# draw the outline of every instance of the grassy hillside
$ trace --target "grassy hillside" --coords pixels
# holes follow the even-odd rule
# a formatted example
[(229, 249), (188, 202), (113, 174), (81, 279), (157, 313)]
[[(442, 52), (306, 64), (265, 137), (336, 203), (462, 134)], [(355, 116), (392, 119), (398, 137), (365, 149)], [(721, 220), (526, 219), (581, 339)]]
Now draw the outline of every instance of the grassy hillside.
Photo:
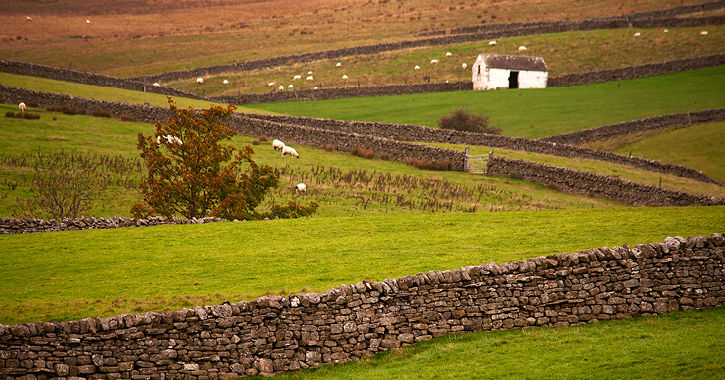
[[(202, 86), (193, 79), (163, 84), (198, 94), (229, 94), (271, 91), (267, 84), (274, 81), (275, 87), (293, 84), (297, 89), (319, 87), (342, 87), (413, 84), (431, 82), (446, 82), (470, 81), (473, 65), (479, 53), (487, 53), (538, 56), (544, 57), (548, 67), (550, 77), (574, 73), (617, 68), (725, 52), (725, 26), (708, 26), (709, 35), (705, 37), (698, 35), (702, 28), (670, 28), (666, 34), (661, 28), (651, 29), (624, 29), (558, 33), (544, 35), (503, 38), (494, 46), (488, 45), (488, 41), (400, 50), (371, 55), (356, 56), (301, 63), (293, 63), (272, 68), (240, 73), (231, 73), (206, 78)], [(524, 53), (519, 53), (518, 48), (523, 45), (529, 49)], [(303, 79), (293, 80), (294, 75), (302, 75)], [(431, 59), (440, 59), (439, 63), (431, 64)], [(462, 63), (467, 63), (469, 69), (463, 70)], [(641, 36), (635, 37), (634, 32), (640, 32)], [(315, 80), (305, 80), (310, 75)], [(448, 51), (453, 56), (445, 56)], [(222, 84), (225, 79), (230, 84)], [(414, 69), (417, 64), (421, 69)]]
[[(92, 0), (88, 2), (45, 2), (41, 8), (24, 2), (0, 10), (0, 55), (3, 59), (30, 62), (124, 77), (219, 64), (411, 39), (420, 31), (490, 23), (577, 19), (618, 15), (660, 9), (678, 5), (698, 4), (703, 0), (682, 0), (667, 6), (658, 0), (642, 0), (635, 2), (616, 0), (595, 0), (583, 2), (578, 0), (460, 1), (455, 4), (431, 0), (395, 1), (340, 0), (334, 1), (302, 0), (298, 1), (268, 0), (238, 3), (216, 0), (200, 2), (191, 0), (174, 1), (165, 0), (143, 3), (132, 1)], [(32, 22), (26, 21), (26, 16), (32, 16)]]
[(261, 104), (253, 107), (280, 113), (324, 118), (424, 125), (430, 127), (437, 127), (437, 120), (458, 108), (465, 107), (471, 112), (490, 116), (489, 124), (503, 128), (503, 135), (537, 138), (646, 117), (705, 109), (725, 107), (725, 66), (712, 68), (609, 83), (563, 88), (529, 89), (510, 89), (490, 91), (469, 91), (363, 98), (353, 98), (316, 101)]
[(600, 150), (612, 151), (622, 154), (630, 154), (657, 159), (666, 162), (670, 162), (697, 168), (720, 182), (725, 184), (725, 158), (721, 157), (723, 151), (721, 138), (725, 130), (725, 123), (721, 122), (679, 127), (654, 131), (642, 132), (585, 144), (585, 146)]
[(0, 252), (3, 258), (0, 275), (0, 322), (4, 324), (42, 320), (60, 320), (162, 309), (167, 310), (226, 300), (252, 299), (264, 294), (287, 294), (305, 291), (321, 291), (334, 286), (368, 279), (377, 281), (433, 269), (452, 269), (467, 265), (523, 259), (555, 253), (573, 252), (594, 247), (662, 241), (666, 236), (708, 234), (725, 231), (725, 207), (695, 207), (691, 208), (623, 208), (482, 213), (475, 214), (461, 213), (426, 215), (407, 214), (305, 219), (83, 231), (1, 236)]

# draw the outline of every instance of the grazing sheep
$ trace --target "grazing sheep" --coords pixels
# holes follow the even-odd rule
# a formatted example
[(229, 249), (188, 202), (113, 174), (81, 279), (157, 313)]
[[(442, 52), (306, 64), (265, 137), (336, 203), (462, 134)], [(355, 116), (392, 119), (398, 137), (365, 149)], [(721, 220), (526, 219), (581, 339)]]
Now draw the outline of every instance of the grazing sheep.
[(348, 79), (348, 76), (347, 75), (343, 75), (342, 78), (344, 79)]
[(294, 88), (294, 86), (295, 85), (291, 84), (287, 87), (290, 88)]
[(293, 80), (300, 80), (302, 79), (302, 75), (295, 75), (293, 78)]
[(228, 80), (224, 80), (223, 83), (224, 84), (228, 84), (229, 83)]
[(633, 35), (636, 37), (637, 37), (641, 36), (641, 32), (637, 32)]
[(312, 71), (308, 71), (308, 75), (312, 75), (314, 73)]
[(464, 62), (461, 66), (463, 70), (467, 69), (467, 64), (465, 63)]
[(269, 84), (268, 82), (268, 87), (274, 87), (276, 84), (276, 82), (270, 82)]
[(204, 83), (204, 79), (200, 77), (198, 79), (197, 77), (196, 83), (198, 84), (202, 84)]
[(32, 21), (32, 18), (29, 16), (27, 16), (26, 19), (28, 21)]
[(286, 157), (284, 156), (288, 154), (292, 157), (295, 157), (299, 159), (299, 155), (294, 148), (293, 148), (289, 146), (284, 146), (282, 150), (282, 157)]
[(160, 87), (160, 84), (158, 82), (154, 82), (156, 83), (153, 83), (153, 87)]
[(663, 29), (665, 30), (662, 32), (667, 33), (669, 32), (668, 29)]
[(336, 62), (336, 67), (341, 67), (341, 63), (339, 61), (337, 64)]
[(518, 52), (523, 52), (527, 50), (528, 49), (524, 46), (520, 46), (518, 50), (520, 51)]
[[(171, 135), (165, 135), (163, 136), (166, 140), (167, 144), (176, 144), (183, 145), (183, 143), (181, 139), (179, 137)], [(157, 138), (157, 142), (160, 142), (160, 138)]]
[(413, 68), (416, 70), (419, 70), (420, 68), (421, 67), (417, 65)]
[(701, 31), (699, 34), (703, 36), (705, 36), (709, 34), (708, 31)]
[(493, 46), (497, 44), (497, 41), (493, 40), (488, 43), (490, 44), (488, 45)]
[(452, 56), (452, 53), (450, 52), (446, 52), (445, 56)]
[(435, 64), (439, 63), (439, 59), (434, 59), (429, 63), (434, 64)]
[(86, 24), (91, 24), (90, 20), (87, 19), (86, 22)]
[(282, 141), (275, 139), (272, 144), (275, 151), (278, 150), (282, 151), (285, 146), (285, 145)]
[(26, 110), (26, 104), (24, 102), (20, 102), (22, 103), (19, 103), (19, 109), (21, 112), (25, 112)]
[(306, 193), (306, 186), (304, 183), (300, 183), (295, 186), (295, 190), (296, 190), (298, 194), (305, 193)]
[(283, 91), (284, 90), (284, 86), (280, 85), (282, 86), (279, 86), (279, 91)]
[(305, 79), (308, 80), (313, 80), (313, 76), (309, 76)]

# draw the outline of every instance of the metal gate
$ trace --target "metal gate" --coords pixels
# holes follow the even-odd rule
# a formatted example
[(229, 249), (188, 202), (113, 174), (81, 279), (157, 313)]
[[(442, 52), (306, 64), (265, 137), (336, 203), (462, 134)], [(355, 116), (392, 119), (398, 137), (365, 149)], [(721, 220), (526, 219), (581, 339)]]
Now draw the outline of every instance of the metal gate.
[(465, 153), (464, 172), (471, 172), (475, 173), (486, 174), (486, 171), (488, 158), (491, 153), (483, 155), (469, 155), (469, 146), (466, 146)]

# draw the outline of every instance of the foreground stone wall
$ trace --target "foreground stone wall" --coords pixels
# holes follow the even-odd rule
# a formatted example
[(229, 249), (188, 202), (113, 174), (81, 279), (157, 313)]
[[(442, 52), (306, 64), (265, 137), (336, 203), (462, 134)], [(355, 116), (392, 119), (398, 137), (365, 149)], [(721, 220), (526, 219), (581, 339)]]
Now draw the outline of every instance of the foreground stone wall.
[(685, 113), (658, 116), (628, 121), (616, 124), (587, 129), (563, 134), (541, 138), (540, 140), (560, 144), (566, 144), (573, 145), (591, 141), (596, 141), (622, 135), (656, 129), (694, 124), (717, 122), (725, 121), (725, 108), (719, 108), (719, 109), (696, 111)]
[(458, 332), (489, 331), (540, 326), (564, 327), (601, 321), (654, 315), (679, 310), (706, 309), (725, 304), (725, 238), (716, 232), (710, 236), (668, 237), (663, 242), (610, 248), (602, 247), (577, 252), (503, 263), (469, 266), (451, 270), (435, 270), (377, 282), (367, 280), (315, 293), (263, 297), (253, 300), (165, 312), (154, 312), (60, 322), (39, 322), (0, 327), (0, 377), (8, 379), (41, 379), (57, 377), (75, 377), (99, 379), (229, 379), (260, 374), (265, 375), (364, 358), (379, 352)]
[(655, 186), (641, 184), (618, 178), (581, 171), (575, 169), (521, 160), (511, 159), (493, 155), (489, 155), (486, 174), (493, 176), (507, 176), (548, 186), (562, 192), (597, 197), (602, 197), (637, 206), (706, 206), (725, 205), (725, 199), (703, 195), (697, 195)]

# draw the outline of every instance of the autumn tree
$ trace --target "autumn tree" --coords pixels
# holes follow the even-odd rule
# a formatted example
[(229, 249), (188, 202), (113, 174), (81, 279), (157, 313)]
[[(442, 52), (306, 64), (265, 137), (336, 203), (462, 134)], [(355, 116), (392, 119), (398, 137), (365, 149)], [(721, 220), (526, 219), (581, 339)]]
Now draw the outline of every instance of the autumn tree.
[(304, 207), (294, 202), (285, 207), (275, 206), (270, 212), (262, 213), (255, 211), (269, 190), (278, 186), (278, 176), (270, 166), (261, 167), (251, 158), (255, 151), (249, 146), (237, 151), (233, 146), (219, 144), (223, 140), (230, 140), (236, 133), (224, 124), (223, 119), (230, 117), (236, 108), (232, 105), (225, 107), (215, 106), (197, 111), (191, 108), (179, 109), (169, 97), (169, 106), (173, 114), (168, 123), (157, 122), (155, 135), (149, 136), (138, 133), (137, 147), (148, 168), (148, 176), (140, 185), (143, 201), (132, 206), (131, 213), (138, 218), (154, 215), (159, 215), (169, 218), (179, 214), (186, 218), (198, 218), (213, 216), (227, 219), (250, 220), (273, 216), (286, 217), (296, 217), (310, 215), (317, 211), (317, 205), (314, 201), (310, 207)]

